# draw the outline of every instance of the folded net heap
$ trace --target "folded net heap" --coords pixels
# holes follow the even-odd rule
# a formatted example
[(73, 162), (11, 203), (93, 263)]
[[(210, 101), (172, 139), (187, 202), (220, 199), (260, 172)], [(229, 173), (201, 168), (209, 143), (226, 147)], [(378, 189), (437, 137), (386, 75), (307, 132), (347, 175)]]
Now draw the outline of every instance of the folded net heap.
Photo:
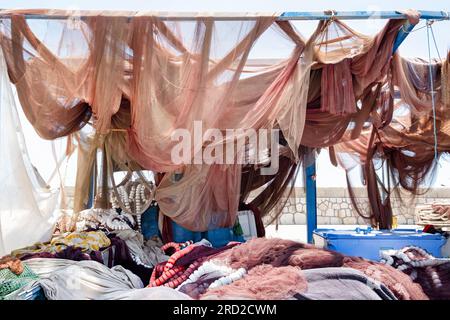
[[(87, 146), (79, 142), (79, 150), (75, 210), (81, 210), (87, 199), (91, 174), (97, 149), (104, 153), (104, 166), (110, 174), (114, 168), (143, 169), (166, 173), (157, 188), (156, 196), (161, 212), (183, 227), (196, 231), (233, 225), (240, 202), (249, 202), (266, 216), (291, 190), (306, 148), (329, 148), (331, 161), (348, 171), (361, 166), (371, 207), (369, 212), (360, 213), (374, 225), (384, 228), (391, 227), (392, 217), (389, 196), (392, 191), (402, 188), (415, 194), (435, 164), (431, 90), (427, 63), (420, 60), (407, 60), (392, 52), (397, 32), (407, 20), (390, 20), (374, 37), (359, 34), (337, 19), (320, 21), (310, 38), (305, 39), (289, 21), (277, 21), (277, 14), (257, 14), (225, 22), (218, 16), (199, 16), (193, 19), (172, 15), (162, 18), (153, 13), (83, 12), (48, 10), (5, 10), (0, 13), (11, 17), (2, 20), (0, 39), (11, 82), (15, 85), (23, 111), (40, 136), (48, 140), (68, 135), (77, 140), (79, 130), (89, 123), (95, 128), (95, 136)], [(235, 159), (249, 151), (248, 137), (241, 130), (280, 129), (280, 151), (270, 156), (279, 158), (279, 171), (271, 175), (261, 175), (259, 170), (266, 165), (210, 163), (194, 163), (196, 155), (206, 152), (217, 155), (216, 147), (232, 143), (235, 147)], [(450, 150), (450, 127), (449, 58), (432, 64), (436, 106), (437, 155)], [(179, 128), (194, 137), (198, 120), (208, 141), (192, 141), (188, 163), (173, 163), (171, 151), (180, 143), (172, 138)], [(254, 61), (255, 54), (262, 39), (273, 43), (284, 42), (291, 50), (283, 59)], [(376, 169), (382, 161), (390, 169), (387, 181), (378, 179)], [(408, 11), (408, 20), (416, 23), (419, 17), (416, 11)], [(25, 14), (46, 15), (43, 20), (26, 19)], [(216, 129), (222, 132), (234, 129), (232, 136), (218, 135)], [(250, 201), (249, 194), (256, 189), (263, 190)]]

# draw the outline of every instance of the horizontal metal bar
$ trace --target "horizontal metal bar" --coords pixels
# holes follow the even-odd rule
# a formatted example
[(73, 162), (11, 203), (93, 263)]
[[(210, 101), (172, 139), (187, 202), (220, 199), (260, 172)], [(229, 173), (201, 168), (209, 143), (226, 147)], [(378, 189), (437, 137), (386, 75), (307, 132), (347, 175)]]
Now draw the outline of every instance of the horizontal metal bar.
[[(239, 20), (253, 20), (259, 16), (272, 16), (272, 13), (249, 14), (243, 13), (206, 13), (200, 12), (194, 13), (184, 12), (180, 13), (156, 12), (123, 12), (123, 15), (119, 15), (114, 11), (74, 11), (69, 14), (56, 14), (24, 13), (26, 19), (64, 20), (70, 17), (78, 17), (82, 19), (92, 16), (124, 16), (130, 18), (137, 16), (154, 16), (163, 20), (184, 21), (195, 20), (200, 18), (213, 17), (216, 21)], [(341, 20), (385, 19), (403, 19), (407, 18), (405, 14), (395, 11), (332, 11), (330, 10), (321, 12), (285, 12), (278, 16), (276, 20), (328, 20), (333, 16)], [(421, 15), (421, 19), (445, 20), (449, 20), (450, 12), (442, 11), (419, 11)], [(13, 13), (9, 10), (0, 10), (0, 19), (9, 19)], [(23, 13), (27, 10), (21, 10)]]
[[(326, 20), (333, 16), (341, 20), (352, 20), (375, 19), (404, 19), (408, 17), (404, 14), (397, 11), (335, 11), (331, 14), (331, 10), (324, 12), (286, 12), (282, 14), (279, 18), (281, 19), (285, 18), (287, 20)], [(449, 12), (443, 11), (419, 11), (421, 20), (422, 19), (449, 20)]]

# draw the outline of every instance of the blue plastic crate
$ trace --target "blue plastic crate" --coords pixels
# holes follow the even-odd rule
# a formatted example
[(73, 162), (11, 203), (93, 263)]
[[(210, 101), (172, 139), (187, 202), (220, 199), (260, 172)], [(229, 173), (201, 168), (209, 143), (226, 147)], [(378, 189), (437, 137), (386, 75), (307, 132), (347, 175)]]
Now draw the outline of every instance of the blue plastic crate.
[(425, 233), (419, 230), (411, 229), (377, 230), (357, 228), (353, 230), (317, 229), (313, 232), (314, 236), (314, 243), (319, 246), (351, 256), (357, 256), (376, 261), (380, 260), (379, 250), (400, 249), (409, 246), (416, 246), (424, 249), (435, 257), (442, 257), (441, 252), (441, 248), (444, 244), (446, 240), (442, 235)]

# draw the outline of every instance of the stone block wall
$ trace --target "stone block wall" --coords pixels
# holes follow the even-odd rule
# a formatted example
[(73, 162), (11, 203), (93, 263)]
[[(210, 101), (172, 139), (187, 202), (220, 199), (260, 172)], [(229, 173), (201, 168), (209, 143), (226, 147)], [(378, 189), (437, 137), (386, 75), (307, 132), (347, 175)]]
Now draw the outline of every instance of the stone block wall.
[[(359, 217), (352, 205), (347, 189), (343, 188), (318, 188), (317, 193), (317, 210), (318, 224), (331, 225), (338, 225), (345, 224), (349, 225), (362, 224), (366, 224), (363, 218)], [(398, 197), (391, 195), (391, 201), (393, 210), (399, 225), (409, 224), (411, 225), (415, 224), (414, 219), (415, 205), (426, 204), (435, 202), (444, 203), (450, 203), (450, 189), (447, 188), (431, 189), (428, 192), (413, 199), (407, 196), (406, 194), (402, 197), (403, 201)], [(279, 219), (278, 223), (282, 225), (306, 224), (306, 197), (302, 188), (297, 188), (293, 194), (287, 201), (286, 205)], [(369, 205), (365, 188), (355, 188), (355, 200), (362, 212), (368, 212)]]
[[(317, 212), (318, 224), (323, 225), (353, 225), (358, 224), (365, 225), (366, 223), (363, 218), (359, 217), (352, 206), (350, 197), (346, 188), (317, 188)], [(406, 195), (401, 199), (406, 200), (405, 203), (401, 203), (400, 199), (393, 194), (391, 200), (392, 206), (399, 225), (414, 225), (414, 213), (416, 205), (434, 203), (434, 202), (445, 203), (450, 203), (450, 188), (436, 188), (429, 191), (423, 195), (418, 196), (414, 199), (409, 199)], [(296, 188), (292, 195), (287, 201), (282, 213), (278, 220), (279, 225), (291, 225), (306, 224), (306, 196), (303, 188)], [(354, 188), (355, 200), (363, 212), (368, 212), (369, 206), (365, 188)], [(69, 203), (73, 204), (73, 188), (66, 188), (66, 193)]]

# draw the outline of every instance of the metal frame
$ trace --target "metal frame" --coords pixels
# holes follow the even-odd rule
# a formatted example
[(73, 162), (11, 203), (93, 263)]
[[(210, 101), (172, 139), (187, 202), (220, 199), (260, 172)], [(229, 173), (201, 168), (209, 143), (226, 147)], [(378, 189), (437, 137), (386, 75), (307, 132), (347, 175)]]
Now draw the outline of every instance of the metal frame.
[[(408, 17), (399, 11), (341, 11), (327, 10), (329, 11), (305, 12), (285, 12), (278, 16), (276, 20), (296, 20), (300, 21), (313, 20), (327, 20), (333, 18), (344, 20), (385, 19), (404, 19)], [(307, 236), (308, 242), (312, 242), (313, 230), (317, 228), (317, 206), (316, 166), (314, 158), (308, 163), (312, 163), (305, 169), (306, 198), (307, 216)], [(211, 17), (212, 13), (183, 13), (173, 14), (161, 12), (144, 12), (139, 15), (156, 16), (164, 20), (194, 20), (204, 17)], [(416, 25), (407, 21), (399, 31), (394, 43), (393, 54)], [(426, 11), (420, 10), (420, 19), (431, 20), (449, 20), (450, 12), (442, 11)], [(237, 20), (251, 20), (257, 16), (248, 15), (241, 13), (223, 13), (213, 18), (216, 20), (226, 21)], [(52, 19), (50, 20), (66, 19), (72, 16), (66, 15), (46, 15), (29, 13), (24, 15), (28, 19)], [(0, 9), (0, 19), (6, 19), (11, 17), (11, 13), (6, 10), (2, 13)], [(83, 11), (74, 11), (72, 17), (77, 16), (81, 19), (86, 19), (88, 15), (82, 15)], [(114, 11), (98, 11), (98, 15), (107, 16), (109, 15), (114, 16)], [(134, 16), (138, 12), (130, 12), (124, 15), (130, 18)], [(89, 204), (93, 202), (92, 192), (90, 192)], [(96, 16), (95, 11), (89, 11), (90, 16)], [(271, 13), (261, 13), (262, 16), (266, 15), (270, 17)], [(309, 156), (313, 156), (312, 152)]]
[[(280, 17), (281, 19), (290, 20), (326, 20), (333, 16), (341, 20), (351, 20), (374, 19), (403, 19), (407, 18), (406, 14), (402, 13), (399, 11), (339, 11), (329, 10), (322, 12), (287, 12), (283, 13)], [(450, 12), (442, 11), (428, 11), (420, 10), (420, 19), (439, 19), (448, 20)]]
[[(327, 20), (333, 17), (342, 20), (384, 19), (404, 19), (408, 17), (400, 11), (341, 11), (329, 10), (327, 11), (297, 12), (285, 12), (278, 16), (276, 20)], [(180, 12), (178, 13), (142, 11), (138, 16), (155, 16), (164, 20), (194, 20), (205, 17), (213, 17), (216, 21), (237, 20), (250, 20), (255, 19), (256, 15), (241, 13), (221, 13), (215, 17), (214, 13), (202, 12)], [(59, 20), (77, 16), (82, 19), (93, 16), (117, 16), (114, 11), (80, 10), (82, 11), (72, 11), (73, 15), (56, 14), (46, 15), (31, 12), (24, 15), (28, 19), (38, 19)], [(420, 10), (420, 19), (449, 20), (450, 12), (442, 11), (428, 11)], [(0, 9), (0, 19), (10, 18), (12, 14), (9, 9)], [(137, 15), (138, 11), (129, 11), (120, 16), (131, 18)], [(262, 12), (259, 16), (273, 16), (272, 12)], [(71, 12), (62, 10), (60, 12)], [(82, 14), (89, 12), (89, 14)]]

